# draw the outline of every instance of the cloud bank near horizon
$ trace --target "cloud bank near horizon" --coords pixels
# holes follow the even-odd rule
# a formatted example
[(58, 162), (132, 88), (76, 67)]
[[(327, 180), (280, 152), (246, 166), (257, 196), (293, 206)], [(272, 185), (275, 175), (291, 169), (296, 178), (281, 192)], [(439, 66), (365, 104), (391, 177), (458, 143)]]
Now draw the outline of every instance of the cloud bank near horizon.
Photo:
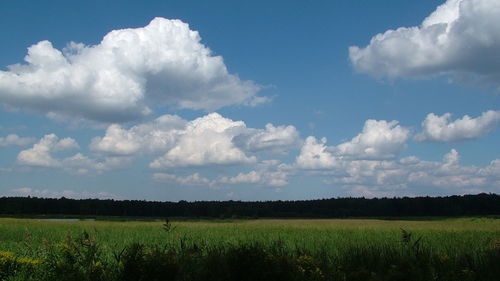
[[(414, 156), (401, 156), (412, 137), (411, 130), (395, 121), (377, 120), (366, 120), (361, 132), (348, 141), (328, 146), (326, 138), (317, 139), (314, 135), (301, 139), (298, 130), (292, 125), (279, 125), (268, 124), (263, 128), (250, 128), (242, 121), (234, 121), (215, 112), (189, 121), (174, 115), (164, 115), (154, 120), (126, 128), (117, 124), (110, 125), (102, 135), (92, 138), (89, 145), (89, 156), (81, 152), (74, 154), (69, 153), (82, 148), (73, 138), (60, 138), (53, 134), (47, 134), (31, 147), (18, 153), (17, 165), (39, 169), (59, 169), (76, 175), (99, 174), (118, 169), (128, 169), (134, 162), (148, 160), (152, 181), (183, 186), (196, 186), (216, 189), (238, 185), (280, 188), (299, 178), (315, 178), (325, 184), (339, 187), (349, 194), (368, 197), (401, 195), (409, 190), (432, 189), (457, 193), (484, 191), (500, 191), (500, 159), (494, 159), (488, 165), (481, 167), (461, 165), (459, 152), (452, 148), (440, 162), (426, 161)], [(479, 137), (485, 134), (485, 128), (495, 129), (489, 125), (496, 111), (488, 111), (476, 118), (464, 117), (435, 129), (426, 124), (435, 117), (448, 122), (447, 115), (439, 117), (431, 112), (422, 123), (424, 131), (434, 132), (440, 141), (454, 142), (459, 137), (470, 136)], [(414, 139), (422, 138), (423, 132), (414, 135)]]

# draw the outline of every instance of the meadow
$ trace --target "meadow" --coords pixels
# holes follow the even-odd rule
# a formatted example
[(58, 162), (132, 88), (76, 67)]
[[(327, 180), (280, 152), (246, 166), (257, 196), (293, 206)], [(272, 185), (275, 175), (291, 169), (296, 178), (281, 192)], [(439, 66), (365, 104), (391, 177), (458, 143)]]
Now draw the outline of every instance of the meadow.
[(299, 219), (168, 221), (62, 221), (4, 218), (0, 220), (0, 280), (27, 280), (33, 276), (34, 280), (57, 280), (62, 276), (67, 280), (498, 280), (500, 260), (500, 220), (492, 218), (469, 218), (422, 220), (330, 219)]

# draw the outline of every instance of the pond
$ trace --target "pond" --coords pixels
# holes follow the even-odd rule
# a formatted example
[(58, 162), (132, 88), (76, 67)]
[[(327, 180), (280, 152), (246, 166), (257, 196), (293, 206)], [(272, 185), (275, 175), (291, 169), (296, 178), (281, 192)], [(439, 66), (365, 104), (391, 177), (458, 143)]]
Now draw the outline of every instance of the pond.
[(62, 222), (68, 222), (85, 221), (95, 221), (95, 219), (93, 218), (80, 219), (76, 218), (49, 218), (45, 219), (38, 219), (41, 221), (45, 221)]

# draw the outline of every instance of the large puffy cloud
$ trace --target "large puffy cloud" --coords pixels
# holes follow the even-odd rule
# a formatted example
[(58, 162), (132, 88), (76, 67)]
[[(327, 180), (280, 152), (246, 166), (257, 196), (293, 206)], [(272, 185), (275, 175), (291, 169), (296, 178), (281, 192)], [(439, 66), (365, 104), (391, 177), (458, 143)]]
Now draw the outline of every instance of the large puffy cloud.
[(34, 138), (28, 137), (21, 137), (15, 134), (10, 134), (5, 137), (0, 137), (0, 147), (13, 146), (24, 146), (34, 142), (35, 140)]
[(500, 47), (500, 2), (496, 0), (449, 0), (440, 6), (417, 27), (402, 27), (395, 30), (389, 30), (372, 38), (369, 45), (364, 48), (353, 46), (348, 49), (351, 62), (358, 71), (367, 73), (374, 76), (401, 77), (414, 77), (436, 75), (450, 73), (470, 74), (479, 76), (500, 84), (500, 58), (497, 54)]
[(384, 159), (397, 157), (404, 148), (409, 137), (410, 133), (409, 129), (399, 126), (397, 121), (388, 122), (384, 120), (367, 120), (364, 125), (362, 132), (352, 139), (351, 141), (343, 143), (333, 149), (339, 156), (348, 157), (356, 159)]
[(170, 20), (162, 18), (155, 18), (146, 27), (131, 29), (114, 30), (107, 34), (99, 44), (92, 46), (86, 46), (80, 43), (71, 43), (62, 50), (55, 49), (50, 41), (42, 41), (28, 48), (28, 53), (25, 58), (26, 64), (9, 65), (9, 71), (0, 71), (0, 102), (15, 107), (25, 108), (47, 113), (51, 116), (63, 115), (107, 122), (119, 122), (136, 119), (151, 112), (150, 106), (174, 106), (182, 108), (212, 110), (225, 106), (239, 104), (254, 105), (267, 99), (255, 96), (260, 87), (250, 81), (242, 81), (235, 75), (229, 73), (221, 57), (212, 55), (210, 49), (200, 43), (201, 39), (198, 32), (191, 30), (187, 24), (179, 20)]
[(104, 136), (93, 138), (90, 146), (92, 150), (98, 153), (108, 155), (126, 155), (130, 156), (144, 154), (159, 156), (151, 164), (151, 168), (165, 168), (195, 166), (218, 164), (252, 163), (256, 161), (256, 154), (260, 153), (267, 155), (287, 153), (291, 149), (296, 148), (299, 141), (299, 134), (294, 126), (275, 126), (268, 123), (264, 129), (247, 128), (243, 121), (234, 121), (223, 117), (217, 113), (212, 113), (205, 116), (189, 121), (182, 119), (177, 116), (167, 115), (162, 116), (153, 121), (131, 127), (130, 129), (126, 129), (116, 123), (108, 127)]
[(475, 118), (471, 118), (467, 114), (460, 119), (450, 122), (451, 114), (447, 113), (441, 116), (438, 116), (432, 113), (428, 114), (426, 118), (422, 123), (422, 131), (413, 138), (417, 141), (434, 141), (439, 142), (458, 141), (478, 138), (495, 129), (500, 120), (500, 111), (491, 111), (483, 112), (481, 116)]

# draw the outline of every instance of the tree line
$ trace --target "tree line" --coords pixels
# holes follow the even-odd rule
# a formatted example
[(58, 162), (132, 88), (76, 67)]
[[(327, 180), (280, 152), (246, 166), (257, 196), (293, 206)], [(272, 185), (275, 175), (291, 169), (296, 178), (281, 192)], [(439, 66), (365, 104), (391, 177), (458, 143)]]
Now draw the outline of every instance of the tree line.
[(200, 201), (188, 202), (183, 200), (178, 202), (166, 202), (135, 200), (115, 200), (54, 198), (20, 197), (0, 197), (0, 215), (61, 215), (84, 216), (122, 216), (155, 217), (217, 218), (232, 218), (236, 217), (245, 218), (335, 218), (358, 217), (394, 217), (417, 216), (473, 216), (500, 215), (500, 195), (482, 193), (475, 195), (471, 195), (436, 197), (427, 197), (375, 198), (371, 199), (363, 198), (340, 198), (288, 201), (257, 201), (253, 202), (241, 201)]

